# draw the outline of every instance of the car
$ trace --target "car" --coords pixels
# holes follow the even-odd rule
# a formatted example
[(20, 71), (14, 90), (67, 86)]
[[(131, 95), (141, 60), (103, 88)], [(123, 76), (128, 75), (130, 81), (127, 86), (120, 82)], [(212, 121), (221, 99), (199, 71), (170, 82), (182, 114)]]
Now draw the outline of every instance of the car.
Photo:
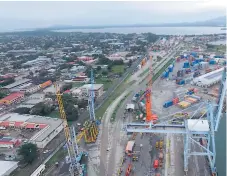
[(49, 152), (49, 150), (45, 150), (43, 153), (45, 154)]

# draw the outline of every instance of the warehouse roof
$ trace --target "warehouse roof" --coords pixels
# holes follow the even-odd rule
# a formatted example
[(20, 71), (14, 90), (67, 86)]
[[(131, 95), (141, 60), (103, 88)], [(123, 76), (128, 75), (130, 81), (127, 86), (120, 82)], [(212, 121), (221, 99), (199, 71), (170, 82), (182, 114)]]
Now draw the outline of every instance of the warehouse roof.
[[(93, 84), (94, 91), (95, 90), (99, 90), (102, 86), (103, 88), (103, 84)], [(80, 87), (82, 89), (91, 89), (91, 84), (86, 84)]]
[(196, 78), (194, 78), (193, 82), (199, 85), (205, 85), (209, 86), (215, 83), (216, 83), (221, 80), (223, 71), (223, 68), (220, 68), (220, 69), (212, 71), (212, 72), (202, 75)]
[(32, 118), (27, 121), (28, 122), (41, 123), (49, 125), (44, 129), (35, 134), (31, 139), (32, 140), (38, 141), (42, 141), (47, 137), (55, 130), (61, 125), (62, 125), (63, 121), (61, 119), (55, 118), (46, 117), (40, 116), (36, 116)]
[(21, 80), (16, 81), (13, 83), (8, 85), (3, 87), (3, 88), (10, 89), (20, 85), (26, 83), (30, 81), (30, 79), (23, 79)]
[(0, 171), (0, 175), (3, 176), (6, 174), (8, 175), (8, 173), (7, 172), (13, 168), (15, 168), (16, 170), (17, 164), (19, 162), (9, 161), (0, 161), (0, 169), (1, 167)]
[(191, 131), (203, 131), (203, 132), (205, 131), (209, 131), (209, 125), (208, 120), (193, 119), (189, 119), (187, 120), (188, 124), (188, 129)]
[(11, 94), (1, 99), (1, 101), (11, 101), (20, 97), (24, 95), (24, 93), (18, 92), (14, 92), (16, 93), (11, 93)]

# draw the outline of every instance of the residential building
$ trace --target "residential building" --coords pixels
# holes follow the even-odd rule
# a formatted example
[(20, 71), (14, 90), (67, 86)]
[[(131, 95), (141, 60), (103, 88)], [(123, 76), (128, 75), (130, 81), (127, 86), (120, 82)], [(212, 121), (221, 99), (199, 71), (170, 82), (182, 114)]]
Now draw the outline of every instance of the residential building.
[[(103, 93), (103, 88), (104, 88), (103, 84), (93, 84), (93, 89), (95, 93), (95, 96), (96, 98), (100, 97)], [(86, 84), (80, 87), (80, 88), (82, 92), (82, 96), (88, 97), (88, 91), (91, 91), (92, 89), (92, 88), (91, 84)]]

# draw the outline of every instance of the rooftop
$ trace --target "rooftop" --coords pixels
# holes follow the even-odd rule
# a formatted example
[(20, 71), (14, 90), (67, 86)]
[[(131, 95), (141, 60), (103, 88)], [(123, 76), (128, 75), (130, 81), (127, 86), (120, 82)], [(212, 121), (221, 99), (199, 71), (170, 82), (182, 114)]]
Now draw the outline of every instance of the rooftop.
[(13, 168), (16, 167), (18, 162), (10, 161), (0, 161), (0, 169), (1, 167), (0, 171), (0, 175), (3, 176), (4, 176), (6, 172), (7, 172)]
[(14, 92), (16, 93), (11, 93), (11, 94), (1, 99), (3, 102), (5, 100), (10, 101), (15, 99), (24, 95), (25, 94), (18, 92)]
[(209, 131), (209, 125), (208, 120), (191, 119), (190, 119), (187, 120), (188, 124), (188, 129), (191, 131), (201, 131), (206, 132), (204, 131)]
[[(93, 84), (94, 91), (95, 90), (97, 90), (101, 88), (102, 86), (103, 88), (103, 84)], [(82, 89), (91, 89), (91, 84), (86, 84), (80, 87)]]
[(30, 81), (30, 79), (22, 79), (17, 81), (16, 81), (13, 83), (3, 87), (4, 88), (8, 89), (13, 88), (19, 85), (26, 83)]

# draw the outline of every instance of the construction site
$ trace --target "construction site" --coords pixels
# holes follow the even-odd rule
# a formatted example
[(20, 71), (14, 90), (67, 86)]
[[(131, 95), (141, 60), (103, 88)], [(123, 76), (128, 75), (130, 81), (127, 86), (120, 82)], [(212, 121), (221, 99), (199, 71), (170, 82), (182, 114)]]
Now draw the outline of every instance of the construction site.
[[(68, 152), (66, 159), (66, 163), (72, 176), (78, 175), (83, 176), (87, 175), (98, 176), (113, 176), (111, 175), (140, 176), (148, 175), (157, 176), (165, 176), (169, 175), (180, 176), (216, 176), (218, 172), (216, 168), (215, 132), (217, 131), (221, 120), (225, 113), (226, 75), (226, 67), (223, 60), (199, 55), (195, 52), (185, 53), (177, 57), (176, 52), (183, 46), (179, 44), (175, 51), (168, 53), (160, 60), (156, 59), (159, 55), (158, 47), (152, 48), (142, 60), (137, 69), (126, 81), (134, 83), (124, 91), (109, 105), (102, 118), (98, 120), (95, 115), (94, 104), (94, 99), (95, 95), (93, 86), (94, 82), (93, 72), (91, 69), (91, 88), (89, 92), (88, 104), (90, 119), (83, 124), (77, 124), (77, 131), (73, 126), (69, 127), (63, 105), (60, 90), (57, 84), (55, 84), (57, 98), (66, 140), (65, 148)], [(114, 113), (115, 115), (115, 121), (111, 120)], [(68, 175), (66, 171), (59, 175)], [(85, 156), (86, 162), (81, 162)]]

